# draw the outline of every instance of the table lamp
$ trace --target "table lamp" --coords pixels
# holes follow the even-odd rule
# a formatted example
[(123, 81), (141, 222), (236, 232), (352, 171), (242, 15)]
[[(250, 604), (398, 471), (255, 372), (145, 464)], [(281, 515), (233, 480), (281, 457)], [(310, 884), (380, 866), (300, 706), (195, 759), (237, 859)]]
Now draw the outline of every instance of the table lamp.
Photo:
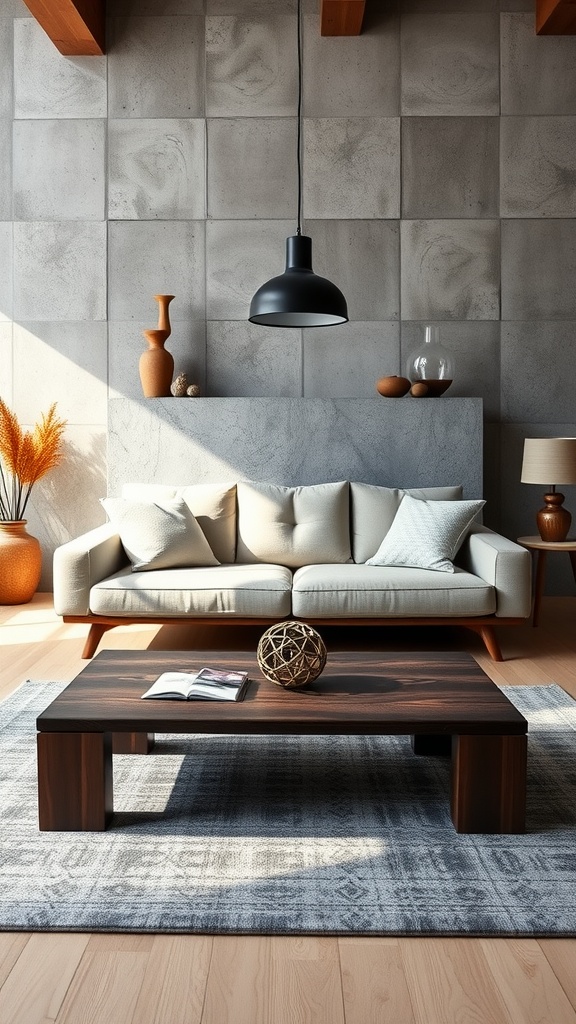
[(535, 515), (541, 539), (550, 542), (560, 542), (566, 539), (571, 523), (572, 517), (569, 511), (562, 507), (565, 496), (555, 490), (557, 484), (576, 484), (576, 437), (556, 438), (525, 438), (521, 477), (521, 483), (549, 484), (549, 489), (544, 496), (545, 506)]

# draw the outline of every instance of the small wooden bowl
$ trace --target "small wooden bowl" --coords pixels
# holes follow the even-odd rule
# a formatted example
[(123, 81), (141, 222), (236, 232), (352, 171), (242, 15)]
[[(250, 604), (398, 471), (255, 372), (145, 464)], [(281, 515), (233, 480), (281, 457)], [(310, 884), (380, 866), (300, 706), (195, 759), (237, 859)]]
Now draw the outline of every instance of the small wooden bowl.
[(381, 396), (388, 397), (403, 397), (410, 389), (411, 383), (407, 378), (395, 375), (381, 377), (376, 383), (376, 389)]

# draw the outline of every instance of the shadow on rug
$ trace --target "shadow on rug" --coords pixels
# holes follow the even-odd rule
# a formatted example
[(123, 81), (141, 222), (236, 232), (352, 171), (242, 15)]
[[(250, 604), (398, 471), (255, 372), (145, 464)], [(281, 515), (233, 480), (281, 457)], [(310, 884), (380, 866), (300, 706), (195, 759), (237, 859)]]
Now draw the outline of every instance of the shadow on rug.
[(0, 851), (0, 928), (19, 930), (147, 931), (280, 934), (449, 935), (576, 935), (576, 703), (558, 686), (502, 688), (529, 721), (527, 833), (521, 836), (468, 836), (455, 833), (449, 814), (449, 759), (413, 756), (408, 737), (367, 737), (162, 736), (151, 755), (114, 757), (115, 809), (111, 827), (106, 833), (40, 833), (37, 828), (35, 717), (62, 691), (64, 684), (27, 682), (0, 706)]

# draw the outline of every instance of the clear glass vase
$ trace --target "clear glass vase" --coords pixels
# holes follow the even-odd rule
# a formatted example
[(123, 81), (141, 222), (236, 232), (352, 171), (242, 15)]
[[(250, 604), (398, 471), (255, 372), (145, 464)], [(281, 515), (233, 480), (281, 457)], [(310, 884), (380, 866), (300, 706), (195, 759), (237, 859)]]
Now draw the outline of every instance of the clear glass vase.
[(450, 352), (441, 345), (439, 340), (440, 330), (437, 325), (427, 325), (424, 329), (424, 344), (411, 354), (407, 362), (407, 375), (412, 382), (423, 382), (427, 388), (426, 394), (430, 397), (442, 395), (450, 386), (453, 380), (454, 372), (454, 359)]

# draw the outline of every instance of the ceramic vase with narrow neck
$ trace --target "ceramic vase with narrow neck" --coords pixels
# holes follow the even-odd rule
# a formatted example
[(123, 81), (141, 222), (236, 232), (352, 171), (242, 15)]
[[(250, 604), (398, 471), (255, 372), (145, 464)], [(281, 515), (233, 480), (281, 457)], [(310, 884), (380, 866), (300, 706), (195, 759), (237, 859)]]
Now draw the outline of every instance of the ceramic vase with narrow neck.
[(163, 295), (155, 295), (154, 298), (159, 304), (159, 309), (158, 330), (167, 331), (166, 338), (171, 334), (171, 326), (169, 318), (169, 308), (170, 302), (176, 297), (172, 295)]
[(174, 361), (172, 355), (164, 347), (165, 343), (171, 332), (171, 326), (169, 316), (169, 305), (175, 296), (159, 294), (154, 296), (159, 305), (158, 328), (142, 331), (148, 343), (148, 348), (141, 356), (139, 362), (139, 372), (144, 396), (148, 398), (159, 397), (170, 397), (171, 393), (170, 388), (174, 371)]
[(42, 556), (39, 541), (28, 533), (26, 529), (27, 520), (0, 521), (0, 605), (14, 605), (28, 603), (34, 595), (40, 582)]
[(143, 352), (139, 361), (139, 372), (144, 396), (148, 398), (159, 397), (170, 397), (170, 388), (174, 370), (174, 358), (164, 347), (169, 331), (157, 329), (159, 330), (144, 330), (143, 334), (148, 342), (148, 349)]

